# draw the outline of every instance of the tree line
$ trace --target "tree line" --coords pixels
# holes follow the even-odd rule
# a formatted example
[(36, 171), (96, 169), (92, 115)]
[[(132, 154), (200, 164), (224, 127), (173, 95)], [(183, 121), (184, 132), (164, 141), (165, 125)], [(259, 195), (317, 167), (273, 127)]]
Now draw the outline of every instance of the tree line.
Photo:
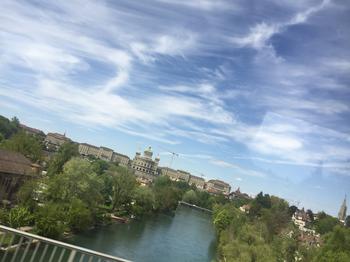
[(242, 200), (238, 199), (224, 205), (214, 205), (213, 221), (218, 237), (218, 259), (221, 261), (262, 261), (285, 261), (290, 262), (294, 261), (331, 262), (343, 262), (350, 261), (350, 225), (344, 226), (335, 218), (330, 216), (323, 212), (317, 213), (317, 219), (311, 221), (307, 226), (321, 235), (320, 246), (310, 244), (299, 239), (302, 233), (292, 222), (291, 217), (295, 210), (294, 206), (290, 207), (286, 201), (280, 198), (261, 193), (248, 203), (250, 208), (247, 212), (243, 212), (237, 207), (241, 205)]

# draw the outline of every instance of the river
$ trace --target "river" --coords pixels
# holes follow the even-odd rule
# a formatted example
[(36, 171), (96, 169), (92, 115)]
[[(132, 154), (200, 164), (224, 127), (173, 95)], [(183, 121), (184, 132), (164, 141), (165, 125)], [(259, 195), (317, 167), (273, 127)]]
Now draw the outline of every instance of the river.
[(202, 262), (215, 260), (215, 255), (216, 245), (215, 232), (212, 226), (210, 214), (205, 213), (187, 207), (179, 206), (176, 211), (175, 216), (159, 215), (139, 221), (135, 220), (127, 224), (122, 224), (114, 223), (111, 225), (97, 228), (75, 236), (69, 240), (70, 243), (134, 261), (154, 262), (161, 261), (171, 262), (188, 261), (198, 261)]

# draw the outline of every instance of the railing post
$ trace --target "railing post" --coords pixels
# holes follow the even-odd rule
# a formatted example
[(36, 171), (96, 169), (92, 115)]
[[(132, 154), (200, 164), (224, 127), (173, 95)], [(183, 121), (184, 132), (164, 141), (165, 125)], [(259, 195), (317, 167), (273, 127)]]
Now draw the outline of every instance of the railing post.
[(76, 254), (76, 250), (71, 250), (70, 256), (69, 257), (68, 262), (73, 262), (74, 258)]

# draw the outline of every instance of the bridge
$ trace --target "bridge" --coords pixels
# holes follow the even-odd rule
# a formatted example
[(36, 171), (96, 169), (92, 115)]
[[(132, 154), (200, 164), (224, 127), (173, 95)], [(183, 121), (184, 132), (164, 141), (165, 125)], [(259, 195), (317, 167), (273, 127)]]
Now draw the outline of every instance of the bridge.
[(29, 233), (25, 232), (1, 225), (0, 226), (0, 262), (100, 262), (104, 261), (121, 262), (131, 262), (128, 260), (113, 256), (77, 246)]
[(183, 201), (179, 201), (179, 205), (182, 204), (180, 205), (188, 206), (188, 207), (196, 209), (202, 211), (210, 213), (212, 213), (212, 210), (207, 209), (202, 207), (196, 206), (198, 205), (191, 204)]

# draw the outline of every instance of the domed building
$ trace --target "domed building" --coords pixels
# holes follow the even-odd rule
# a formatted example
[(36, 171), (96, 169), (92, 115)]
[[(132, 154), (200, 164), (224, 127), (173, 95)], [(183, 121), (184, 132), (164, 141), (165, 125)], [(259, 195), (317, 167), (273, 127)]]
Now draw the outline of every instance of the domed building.
[(151, 147), (147, 147), (144, 151), (142, 156), (140, 152), (137, 152), (131, 164), (131, 166), (135, 173), (135, 175), (145, 180), (153, 180), (157, 175), (158, 177), (158, 166), (160, 159), (158, 155), (154, 160), (152, 159), (153, 155), (153, 152)]

